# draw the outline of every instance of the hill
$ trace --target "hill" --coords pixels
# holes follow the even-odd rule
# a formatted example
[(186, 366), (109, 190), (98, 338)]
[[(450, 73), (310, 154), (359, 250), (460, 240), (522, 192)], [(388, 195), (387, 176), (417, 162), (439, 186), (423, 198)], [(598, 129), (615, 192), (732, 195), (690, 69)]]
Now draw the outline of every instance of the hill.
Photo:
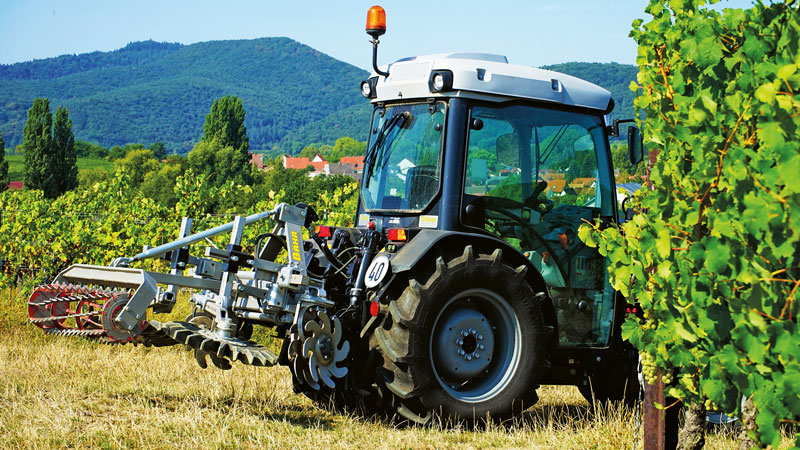
[[(76, 138), (108, 146), (137, 142), (164, 142), (171, 151), (187, 152), (202, 134), (202, 125), (214, 99), (226, 95), (236, 95), (242, 98), (247, 114), (246, 123), (252, 149), (270, 148), (281, 142), (289, 132), (324, 119), (334, 112), (346, 110), (365, 103), (359, 92), (359, 82), (366, 77), (365, 71), (335, 59), (288, 38), (264, 38), (251, 40), (214, 41), (188, 45), (152, 42), (136, 42), (116, 51), (71, 55), (0, 66), (0, 126), (8, 149), (20, 144), (27, 111), (35, 97), (49, 97), (54, 108), (62, 104), (69, 109)], [(329, 136), (322, 131), (316, 139), (320, 141), (333, 141), (344, 133), (364, 140), (366, 127), (356, 127), (343, 123)], [(352, 123), (364, 124), (368, 114)]]

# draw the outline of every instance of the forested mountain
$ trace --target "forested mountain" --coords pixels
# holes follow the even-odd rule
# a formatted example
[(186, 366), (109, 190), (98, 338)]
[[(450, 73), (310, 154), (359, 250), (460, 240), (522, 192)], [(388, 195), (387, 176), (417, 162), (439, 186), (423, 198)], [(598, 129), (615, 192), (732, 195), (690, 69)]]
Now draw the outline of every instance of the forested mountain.
[[(251, 149), (297, 154), (308, 143), (332, 143), (343, 135), (365, 141), (371, 107), (359, 94), (359, 82), (368, 75), (365, 71), (335, 59), (288, 38), (263, 38), (251, 40), (213, 41), (187, 45), (149, 41), (132, 43), (116, 51), (71, 55), (0, 66), (0, 129), (9, 150), (20, 144), (27, 111), (35, 97), (49, 97), (52, 105), (68, 107), (76, 138), (108, 147), (136, 142), (164, 142), (169, 150), (185, 154), (200, 138), (204, 120), (214, 99), (233, 94), (242, 99), (247, 114), (246, 123)], [(627, 86), (636, 76), (636, 66), (611, 63), (566, 63), (543, 67), (588, 80), (609, 89), (616, 102), (613, 118), (631, 117), (633, 94)]]
[[(291, 131), (324, 119), (332, 113), (344, 111), (365, 103), (359, 92), (359, 82), (367, 76), (365, 71), (335, 59), (288, 38), (263, 38), (252, 40), (213, 41), (188, 45), (161, 43), (150, 41), (133, 43), (116, 51), (71, 55), (10, 65), (0, 65), (0, 128), (9, 149), (21, 143), (26, 113), (35, 97), (49, 97), (52, 105), (68, 107), (76, 138), (109, 146), (135, 142), (164, 142), (171, 151), (187, 152), (201, 135), (203, 122), (214, 99), (227, 95), (235, 95), (241, 98), (247, 113), (246, 124), (252, 149), (272, 148)], [(349, 125), (314, 136), (317, 141), (334, 141), (343, 132), (363, 140), (366, 128)], [(344, 116), (362, 125), (369, 117), (368, 113), (363, 117)]]

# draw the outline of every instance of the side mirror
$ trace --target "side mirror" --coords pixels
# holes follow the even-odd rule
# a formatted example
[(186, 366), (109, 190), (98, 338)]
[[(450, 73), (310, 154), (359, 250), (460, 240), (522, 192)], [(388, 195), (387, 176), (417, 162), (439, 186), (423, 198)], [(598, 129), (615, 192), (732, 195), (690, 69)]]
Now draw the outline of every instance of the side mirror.
[(637, 126), (631, 126), (628, 128), (627, 139), (629, 154), (629, 160), (632, 165), (636, 165), (644, 160), (644, 153), (643, 138)]

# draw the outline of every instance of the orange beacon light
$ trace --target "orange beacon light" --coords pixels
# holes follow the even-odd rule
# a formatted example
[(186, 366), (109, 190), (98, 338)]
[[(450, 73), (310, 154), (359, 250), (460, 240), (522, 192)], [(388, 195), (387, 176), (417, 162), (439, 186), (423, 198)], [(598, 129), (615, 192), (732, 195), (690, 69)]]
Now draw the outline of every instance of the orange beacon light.
[(366, 32), (375, 39), (382, 35), (386, 32), (386, 16), (385, 11), (382, 7), (375, 5), (370, 8), (367, 13)]

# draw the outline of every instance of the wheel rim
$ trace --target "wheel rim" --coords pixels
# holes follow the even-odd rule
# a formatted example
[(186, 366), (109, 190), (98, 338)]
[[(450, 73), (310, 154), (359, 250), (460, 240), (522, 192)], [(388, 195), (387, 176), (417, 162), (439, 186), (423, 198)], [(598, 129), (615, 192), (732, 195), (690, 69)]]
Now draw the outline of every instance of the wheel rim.
[(453, 397), (463, 402), (481, 402), (492, 398), (504, 389), (514, 377), (520, 363), (521, 343), (521, 328), (516, 315), (506, 300), (495, 292), (485, 289), (469, 289), (451, 298), (440, 311), (434, 323), (430, 339), (429, 352), (431, 365), (438, 383)]

